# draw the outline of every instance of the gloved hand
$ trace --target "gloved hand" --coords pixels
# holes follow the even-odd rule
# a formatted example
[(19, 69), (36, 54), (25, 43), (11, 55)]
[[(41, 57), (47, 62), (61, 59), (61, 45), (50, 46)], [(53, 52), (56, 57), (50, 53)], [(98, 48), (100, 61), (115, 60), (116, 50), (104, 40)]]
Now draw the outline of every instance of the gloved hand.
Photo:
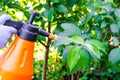
[(0, 48), (1, 48), (5, 47), (7, 43), (12, 36), (12, 35), (17, 33), (17, 30), (15, 28), (8, 26), (3, 25), (6, 21), (11, 19), (11, 17), (7, 15), (3, 15), (1, 16), (0, 17)]

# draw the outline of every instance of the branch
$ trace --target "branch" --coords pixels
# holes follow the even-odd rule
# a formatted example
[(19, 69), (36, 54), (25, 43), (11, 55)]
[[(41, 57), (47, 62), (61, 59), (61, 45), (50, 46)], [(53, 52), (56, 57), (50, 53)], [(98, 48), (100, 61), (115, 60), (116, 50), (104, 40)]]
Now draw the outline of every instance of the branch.
[(46, 47), (45, 43), (41, 42), (43, 41), (37, 40), (45, 47)]

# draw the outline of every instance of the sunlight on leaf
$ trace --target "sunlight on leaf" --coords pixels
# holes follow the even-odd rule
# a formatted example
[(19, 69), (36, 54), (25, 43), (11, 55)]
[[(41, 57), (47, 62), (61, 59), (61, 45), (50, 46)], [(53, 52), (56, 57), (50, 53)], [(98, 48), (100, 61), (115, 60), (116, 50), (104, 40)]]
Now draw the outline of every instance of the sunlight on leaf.
[(72, 36), (72, 38), (74, 42), (75, 43), (79, 44), (83, 44), (84, 41), (81, 37), (77, 36)]

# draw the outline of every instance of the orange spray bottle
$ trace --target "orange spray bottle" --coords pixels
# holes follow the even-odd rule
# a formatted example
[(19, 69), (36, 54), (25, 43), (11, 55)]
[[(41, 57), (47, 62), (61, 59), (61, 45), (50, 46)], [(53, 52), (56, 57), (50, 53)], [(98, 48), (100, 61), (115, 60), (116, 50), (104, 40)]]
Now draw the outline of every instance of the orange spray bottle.
[[(8, 21), (4, 24), (7, 25), (9, 25), (17, 28), (18, 25), (22, 27), (18, 28), (18, 32), (17, 36), (10, 46), (5, 52), (1, 58), (0, 59), (0, 80), (30, 80), (32, 79), (33, 71), (33, 59), (34, 47), (34, 43), (38, 34), (40, 34), (48, 37), (53, 38), (54, 36), (48, 33), (43, 30), (39, 29), (39, 28), (32, 25), (33, 20), (36, 15), (37, 15), (39, 14), (34, 11), (32, 11), (32, 14), (28, 22), (25, 23), (12, 21)], [(14, 22), (14, 26), (13, 24)]]

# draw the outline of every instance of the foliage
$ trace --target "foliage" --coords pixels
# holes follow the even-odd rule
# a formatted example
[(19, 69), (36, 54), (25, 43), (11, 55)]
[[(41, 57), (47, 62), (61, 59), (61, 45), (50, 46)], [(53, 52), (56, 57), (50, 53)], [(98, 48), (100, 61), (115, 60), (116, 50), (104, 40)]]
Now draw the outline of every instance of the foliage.
[[(82, 6), (78, 6), (78, 5), (81, 5), (76, 3), (77, 7), (78, 8), (83, 8), (82, 9), (79, 13), (78, 9), (75, 10), (72, 12), (78, 12), (74, 14), (77, 15), (79, 14), (80, 18), (79, 21), (74, 19), (71, 19), (75, 21), (70, 21), (68, 20), (60, 25), (63, 29), (62, 32), (59, 33), (58, 38), (54, 43), (55, 46), (59, 46), (58, 49), (59, 51), (59, 47), (63, 47), (64, 51), (63, 52), (63, 61), (66, 65), (67, 64), (68, 71), (70, 74), (77, 73), (77, 71), (84, 73), (82, 78), (79, 80), (88, 78), (95, 79), (99, 79), (98, 76), (101, 79), (106, 79), (105, 77), (105, 76), (109, 77), (107, 79), (118, 79), (118, 76), (113, 76), (118, 73), (119, 73), (119, 67), (118, 69), (119, 61), (119, 55), (120, 51), (119, 44), (119, 39), (120, 27), (119, 23), (120, 19), (119, 14), (119, 8), (114, 2), (110, 1), (107, 2), (99, 0), (97, 1), (98, 0), (94, 1), (90, 1), (85, 4), (85, 6), (83, 9), (84, 4), (84, 2)], [(74, 18), (74, 16), (72, 14), (70, 17)], [(84, 13), (84, 15), (80, 15), (80, 13)]]
[[(51, 79), (54, 80), (60, 79), (61, 80), (63, 79), (63, 77), (65, 74), (64, 69), (62, 72), (62, 65), (60, 57), (59, 58), (58, 53), (50, 53), (49, 55), (48, 64), (48, 68), (46, 74), (47, 74), (46, 79), (49, 80)], [(34, 76), (33, 80), (42, 80), (41, 77), (42, 77), (43, 67), (42, 69), (43, 63), (44, 61), (42, 59), (38, 59), (36, 58), (34, 62)]]
[[(29, 16), (30, 16), (29, 11), (28, 9), (31, 8), (39, 12), (40, 14), (35, 20), (35, 25), (41, 26), (41, 28), (49, 31), (47, 27), (48, 22), (52, 23), (51, 24), (50, 26), (51, 32), (56, 34), (57, 36), (56, 40), (55, 40), (51, 46), (55, 46), (58, 50), (59, 56), (62, 56), (62, 62), (61, 64), (61, 60), (57, 62), (54, 62), (53, 58), (54, 54), (53, 55), (49, 57), (48, 64), (47, 79), (53, 79), (53, 80), (66, 78), (66, 76), (68, 80), (69, 75), (74, 75), (74, 79), (78, 80), (78, 77), (75, 76), (79, 76), (79, 80), (84, 80), (91, 79), (100, 80), (98, 79), (107, 80), (111, 79), (115, 80), (120, 78), (119, 75), (120, 70), (119, 65), (120, 61), (119, 57), (120, 49), (119, 41), (120, 43), (120, 15), (119, 0), (80, 0), (82, 1), (76, 0), (31, 0), (33, 1), (27, 0), (28, 1), (20, 0), (4, 0), (0, 1), (0, 6), (1, 10), (7, 13), (12, 16), (13, 19), (18, 20), (28, 20)], [(35, 59), (35, 69), (34, 80), (36, 80), (40, 79), (42, 70), (40, 67), (43, 65), (43, 61), (40, 61)], [(38, 36), (37, 40), (41, 40), (43, 41), (41, 42), (46, 44), (47, 39), (42, 36)], [(35, 53), (35, 54), (39, 52), (39, 50), (38, 49)], [(16, 16), (21, 13), (21, 16)], [(53, 52), (55, 51), (54, 49)]]

